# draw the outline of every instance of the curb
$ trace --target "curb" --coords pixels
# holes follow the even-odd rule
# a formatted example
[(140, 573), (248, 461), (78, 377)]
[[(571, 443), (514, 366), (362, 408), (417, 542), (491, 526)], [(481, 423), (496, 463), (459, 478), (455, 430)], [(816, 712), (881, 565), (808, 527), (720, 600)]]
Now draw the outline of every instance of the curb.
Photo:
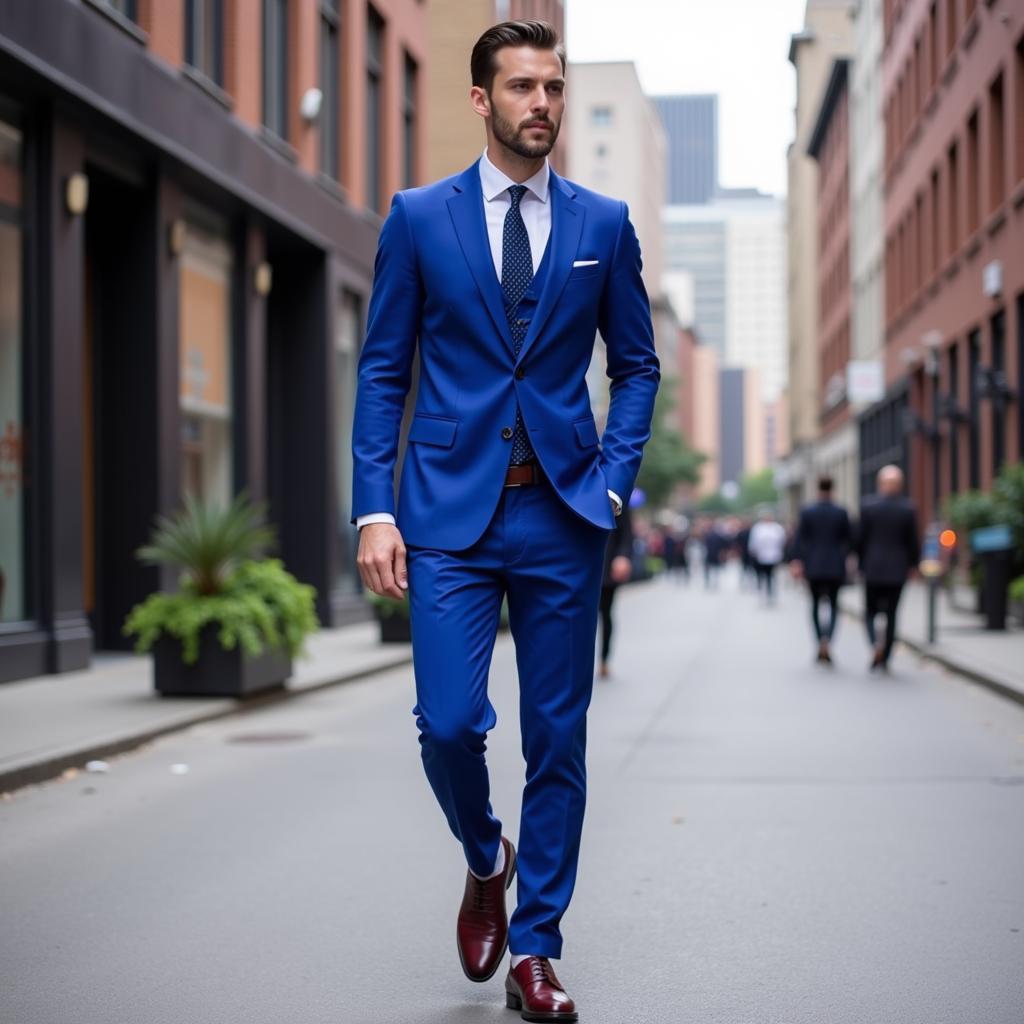
[(197, 725), (232, 716), (241, 715), (341, 685), (412, 664), (412, 655), (410, 651), (380, 664), (354, 672), (341, 674), (291, 690), (286, 686), (274, 691), (239, 699), (234, 704), (207, 710), (198, 707), (196, 714), (178, 722), (100, 742), (88, 746), (49, 755), (37, 761), (0, 771), (0, 793), (7, 794), (26, 786), (47, 781), (57, 777), (70, 768), (78, 767), (90, 760), (101, 759), (130, 751), (169, 734), (183, 731)]
[[(1004, 698), (1020, 705), (1024, 705), (1024, 691), (982, 672), (944, 654), (931, 650), (927, 643), (907, 638), (897, 633), (897, 641), (913, 651), (922, 658), (940, 666), (973, 682)], [(865, 620), (861, 611), (840, 605), (844, 614), (860, 622)]]

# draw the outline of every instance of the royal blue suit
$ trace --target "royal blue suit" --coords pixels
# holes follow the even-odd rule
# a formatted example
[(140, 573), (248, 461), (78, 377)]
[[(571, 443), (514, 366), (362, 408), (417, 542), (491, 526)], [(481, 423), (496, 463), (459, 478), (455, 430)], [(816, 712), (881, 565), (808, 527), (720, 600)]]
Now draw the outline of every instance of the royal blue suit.
[[(487, 236), (478, 166), (455, 177), (396, 195), (381, 234), (364, 348), (361, 356), (353, 440), (354, 467), (353, 517), (391, 511), (407, 547), (418, 722), (425, 773), (472, 870), (484, 876), (493, 869), (502, 827), (491, 809), (484, 748), (496, 716), (487, 696), (487, 679), (502, 599), (507, 597), (519, 672), (526, 780), (520, 829), (518, 905), (510, 924), (511, 952), (556, 957), (562, 952), (559, 924), (573, 889), (585, 801), (585, 717), (592, 689), (595, 629), (605, 543), (614, 521), (608, 490), (629, 499), (647, 440), (659, 375), (638, 242), (624, 205), (550, 175), (551, 235), (532, 290), (518, 307), (526, 335), (517, 357)], [(518, 406), (546, 480), (535, 487), (504, 488)], [(598, 330), (605, 341), (612, 398), (603, 438), (598, 437), (585, 380)], [(394, 481), (400, 427), (417, 345), (420, 359), (418, 389), (396, 508)]]

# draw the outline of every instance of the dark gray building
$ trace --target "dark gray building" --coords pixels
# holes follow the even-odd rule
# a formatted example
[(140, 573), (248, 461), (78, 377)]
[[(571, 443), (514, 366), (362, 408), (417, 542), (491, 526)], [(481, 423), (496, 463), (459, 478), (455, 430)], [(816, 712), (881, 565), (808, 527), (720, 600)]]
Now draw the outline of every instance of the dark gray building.
[(709, 201), (718, 189), (718, 95), (678, 95), (658, 97), (654, 100), (662, 120), (668, 141), (668, 162), (669, 167), (668, 204), (701, 204)]

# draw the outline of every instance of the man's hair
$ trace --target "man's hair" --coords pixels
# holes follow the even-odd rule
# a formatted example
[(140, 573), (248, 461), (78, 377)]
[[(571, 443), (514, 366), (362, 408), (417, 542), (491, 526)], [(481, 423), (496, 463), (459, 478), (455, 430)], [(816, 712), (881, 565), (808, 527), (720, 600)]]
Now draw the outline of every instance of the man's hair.
[(507, 21), (493, 26), (483, 33), (473, 48), (470, 65), (472, 85), (483, 88), (490, 94), (497, 71), (496, 53), (502, 48), (527, 46), (542, 50), (553, 50), (560, 59), (563, 75), (567, 66), (565, 51), (553, 26), (543, 21), (530, 20), (526, 21)]
[(831, 476), (823, 475), (818, 479), (818, 490), (825, 493), (831, 492), (833, 488), (833, 480)]

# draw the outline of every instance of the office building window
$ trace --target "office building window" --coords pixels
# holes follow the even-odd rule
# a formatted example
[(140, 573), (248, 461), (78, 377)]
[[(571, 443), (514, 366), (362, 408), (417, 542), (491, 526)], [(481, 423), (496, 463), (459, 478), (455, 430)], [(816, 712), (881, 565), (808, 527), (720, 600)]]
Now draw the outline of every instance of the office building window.
[(977, 230), (980, 224), (981, 210), (979, 113), (976, 109), (967, 121), (967, 231), (969, 236)]
[(320, 130), (321, 156), (320, 168), (324, 174), (335, 180), (339, 179), (340, 157), (339, 149), (340, 99), (340, 15), (338, 7), (339, 0), (321, 0), (320, 7), (321, 51), (320, 58), (320, 72), (323, 101), (319, 124)]
[(959, 485), (960, 425), (956, 413), (960, 405), (959, 344), (953, 343), (948, 350), (948, 398), (950, 415), (948, 419), (950, 479), (950, 494), (959, 493)]
[[(1001, 395), (993, 394), (990, 398), (992, 421), (992, 460), (993, 476), (997, 476), (1006, 460), (1006, 433), (1007, 407), (1005, 399)], [(991, 367), (993, 382), (1005, 382), (1006, 359), (1005, 344), (1005, 311), (1001, 310), (991, 318)]]
[(942, 259), (941, 238), (941, 219), (940, 174), (938, 167), (932, 170), (931, 181), (930, 220), (931, 241), (930, 266), (932, 274), (937, 272), (941, 264)]
[(287, 139), (289, 130), (288, 103), (288, 52), (289, 48), (288, 31), (288, 0), (264, 0), (263, 7), (263, 124), (272, 132), (283, 139)]
[(418, 68), (416, 61), (406, 53), (404, 65), (403, 143), (404, 166), (403, 171), (403, 187), (408, 188), (414, 186), (417, 180), (416, 167), (417, 112)]
[(929, 82), (932, 90), (937, 83), (940, 61), (940, 44), (938, 18), (938, 0), (933, 0), (930, 7), (928, 36), (929, 46), (929, 61), (930, 67)]
[(591, 122), (593, 127), (604, 127), (611, 126), (614, 120), (612, 107), (607, 106), (596, 106), (591, 109)]
[(179, 349), (180, 357), (180, 398), (182, 417), (182, 476), (184, 493), (209, 503), (227, 505), (233, 495), (232, 394), (232, 292), (233, 258), (227, 227), (210, 212), (195, 209), (188, 218), (180, 269)]
[(977, 329), (972, 331), (968, 339), (969, 435), (969, 488), (978, 489), (981, 483), (980, 462), (980, 400), (978, 384), (978, 371), (980, 364), (981, 332)]
[(1005, 118), (1003, 84), (1003, 76), (1001, 72), (990, 87), (989, 92), (989, 210), (995, 210), (1003, 202), (1006, 184), (1005, 169), (1006, 146), (1005, 141)]
[(186, 62), (217, 85), (223, 85), (224, 49), (223, 0), (186, 0), (186, 33), (185, 38)]
[(26, 357), (23, 334), (23, 295), (24, 242), (22, 224), (22, 135), (14, 125), (0, 118), (0, 283), (0, 623), (22, 621), (29, 617), (26, 554), (28, 548), (27, 488), (29, 479), (26, 463), (26, 440), (27, 420), (25, 404), (24, 370)]
[(382, 197), (383, 130), (382, 119), (382, 98), (384, 63), (384, 21), (371, 5), (368, 9), (367, 30), (366, 138), (366, 205), (370, 209), (381, 213)]
[(360, 588), (356, 571), (356, 556), (358, 545), (358, 532), (351, 523), (353, 468), (351, 446), (351, 432), (355, 405), (357, 368), (362, 336), (362, 303), (359, 295), (344, 289), (339, 298), (336, 322), (334, 353), (334, 393), (335, 437), (337, 445), (336, 481), (338, 510), (338, 563), (334, 585), (335, 592), (356, 594)]
[(959, 0), (946, 0), (946, 44), (947, 56), (951, 55), (955, 49), (958, 33), (957, 8)]
[(958, 154), (958, 148), (955, 142), (948, 151), (948, 182), (947, 186), (948, 206), (948, 225), (947, 237), (948, 241), (947, 250), (951, 257), (958, 249), (960, 240), (959, 231), (959, 206), (960, 196)]
[(137, 21), (138, 9), (137, 0), (93, 0), (98, 6), (105, 7), (132, 21)]

